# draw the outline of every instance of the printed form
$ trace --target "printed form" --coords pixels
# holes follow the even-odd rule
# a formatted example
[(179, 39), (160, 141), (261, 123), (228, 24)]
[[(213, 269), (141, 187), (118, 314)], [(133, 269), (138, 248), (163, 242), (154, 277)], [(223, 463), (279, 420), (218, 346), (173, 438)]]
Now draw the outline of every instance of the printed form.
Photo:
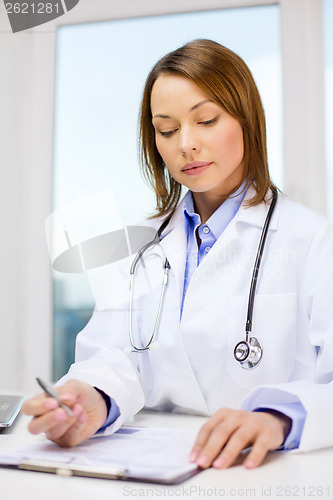
[(156, 427), (147, 428), (137, 427), (122, 427), (115, 433), (108, 436), (94, 437), (73, 448), (63, 448), (50, 441), (46, 441), (23, 448), (0, 453), (0, 465), (7, 466), (15, 466), (19, 468), (47, 472), (53, 472), (68, 475), (79, 475), (93, 477), (103, 477), (113, 479), (130, 479), (170, 484), (175, 484), (180, 482), (200, 471), (196, 464), (190, 463), (188, 458), (198, 431)]

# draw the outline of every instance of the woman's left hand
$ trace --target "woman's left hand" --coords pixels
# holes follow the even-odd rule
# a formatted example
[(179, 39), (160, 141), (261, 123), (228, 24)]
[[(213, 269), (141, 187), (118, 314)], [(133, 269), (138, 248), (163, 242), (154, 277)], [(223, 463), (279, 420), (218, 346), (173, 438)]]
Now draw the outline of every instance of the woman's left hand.
[(283, 443), (290, 430), (292, 422), (290, 418), (279, 412), (272, 410), (253, 412), (224, 408), (217, 411), (201, 428), (190, 455), (190, 461), (195, 462), (202, 468), (213, 467), (219, 469), (229, 468), (244, 449), (253, 446), (244, 462), (246, 468), (251, 469), (260, 465), (269, 451), (279, 448)]

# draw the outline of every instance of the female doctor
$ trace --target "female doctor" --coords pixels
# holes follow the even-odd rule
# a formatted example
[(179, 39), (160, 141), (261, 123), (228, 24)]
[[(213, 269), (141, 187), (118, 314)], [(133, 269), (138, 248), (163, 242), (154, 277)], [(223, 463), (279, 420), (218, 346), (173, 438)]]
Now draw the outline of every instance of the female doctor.
[[(112, 267), (113, 304), (95, 311), (88, 325), (77, 337), (76, 361), (56, 388), (62, 400), (73, 409), (71, 417), (52, 399), (40, 394), (25, 402), (22, 410), (33, 417), (28, 427), (32, 433), (45, 432), (48, 438), (63, 446), (73, 446), (98, 432), (106, 434), (116, 431), (124, 421), (144, 407), (211, 416), (200, 431), (189, 458), (202, 467), (226, 468), (232, 464), (244, 448), (252, 447), (244, 462), (247, 469), (259, 466), (269, 450), (297, 448), (307, 450), (333, 445), (333, 434), (330, 430), (333, 417), (333, 317), (331, 313), (333, 300), (333, 239), (331, 225), (326, 219), (277, 192), (269, 177), (266, 147), (265, 117), (259, 94), (250, 71), (242, 59), (226, 48), (210, 40), (196, 40), (163, 57), (149, 74), (144, 91), (141, 110), (141, 154), (144, 171), (156, 194), (157, 214), (146, 223), (158, 230), (158, 244), (149, 246), (133, 267), (133, 256)], [(127, 296), (130, 272), (132, 285), (130, 301)], [(182, 185), (189, 189), (180, 202)]]

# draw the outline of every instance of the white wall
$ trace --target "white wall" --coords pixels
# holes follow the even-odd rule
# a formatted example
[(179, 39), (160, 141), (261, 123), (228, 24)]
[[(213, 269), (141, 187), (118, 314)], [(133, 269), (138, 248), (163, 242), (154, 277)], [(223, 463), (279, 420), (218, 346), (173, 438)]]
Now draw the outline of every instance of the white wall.
[(51, 23), (20, 33), (12, 34), (3, 3), (0, 3), (0, 162), (1, 173), (0, 192), (1, 205), (0, 228), (2, 239), (0, 250), (0, 339), (2, 361), (0, 365), (1, 386), (9, 390), (36, 391), (34, 376), (39, 375), (49, 379), (51, 372), (51, 288), (49, 264), (44, 235), (44, 220), (51, 210), (53, 107), (56, 25), (118, 18), (214, 8), (281, 3), (284, 83), (284, 135), (285, 189), (287, 193), (320, 211), (325, 212), (324, 114), (322, 64), (322, 0), (252, 0), (169, 0), (163, 3), (152, 0), (82, 0), (71, 12)]

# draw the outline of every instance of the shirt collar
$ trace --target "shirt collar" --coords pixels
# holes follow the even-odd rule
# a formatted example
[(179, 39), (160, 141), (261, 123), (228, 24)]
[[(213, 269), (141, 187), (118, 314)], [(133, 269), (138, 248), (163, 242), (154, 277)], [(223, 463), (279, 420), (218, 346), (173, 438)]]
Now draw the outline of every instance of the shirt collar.
[[(207, 221), (205, 225), (209, 227), (210, 231), (212, 232), (216, 239), (218, 239), (239, 210), (239, 208), (246, 194), (247, 188), (245, 189), (245, 181), (232, 196), (226, 199)], [(201, 224), (201, 220), (199, 215), (194, 210), (194, 205), (192, 192), (188, 191), (184, 198), (183, 205), (185, 223), (187, 227), (192, 227), (194, 231)]]

